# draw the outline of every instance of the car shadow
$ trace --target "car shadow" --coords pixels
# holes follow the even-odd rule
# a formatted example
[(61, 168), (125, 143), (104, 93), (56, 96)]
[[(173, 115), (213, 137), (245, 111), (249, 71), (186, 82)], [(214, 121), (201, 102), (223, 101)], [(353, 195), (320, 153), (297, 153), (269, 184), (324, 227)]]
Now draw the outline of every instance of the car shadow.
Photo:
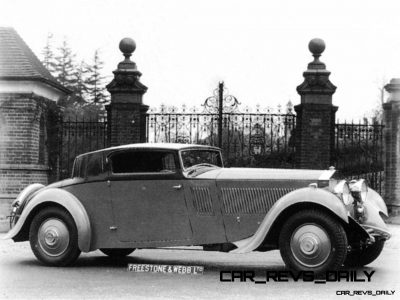
[(265, 269), (273, 271), (281, 271), (285, 270), (285, 266), (268, 266), (260, 262), (260, 266), (256, 266), (253, 264), (249, 264), (238, 262), (233, 262), (219, 261), (214, 259), (210, 261), (203, 259), (200, 260), (191, 258), (148, 258), (138, 257), (133, 254), (130, 256), (122, 258), (112, 258), (99, 255), (100, 256), (82, 257), (71, 267), (79, 268), (80, 267), (89, 268), (93, 267), (98, 268), (104, 267), (111, 268), (120, 268), (122, 267), (127, 268), (128, 264), (139, 264), (162, 265), (196, 266), (203, 266), (206, 271), (211, 271), (216, 272), (228, 270), (230, 271), (241, 270), (251, 270), (257, 272), (265, 271)]
[[(256, 273), (264, 271), (267, 269), (273, 271), (281, 271), (286, 270), (284, 264), (278, 265), (267, 265), (261, 261), (256, 265), (257, 262), (247, 263), (230, 260), (228, 261), (222, 259), (220, 260), (213, 258), (212, 260), (208, 260), (205, 258), (199, 259), (195, 258), (195, 255), (191, 256), (185, 255), (186, 257), (182, 258), (180, 254), (174, 254), (172, 258), (169, 253), (168, 257), (153, 257), (153, 258), (137, 256), (134, 253), (129, 256), (121, 258), (111, 258), (99, 252), (94, 253), (89, 255), (85, 254), (81, 255), (75, 263), (67, 268), (76, 269), (99, 268), (116, 269), (127, 268), (129, 264), (140, 264), (163, 265), (196, 266), (203, 266), (205, 271), (209, 272), (230, 271), (236, 271), (250, 270), (256, 272)], [(19, 260), (18, 265), (23, 266), (53, 268), (43, 264), (34, 257), (28, 259)]]
[[(267, 264), (262, 261), (242, 262), (235, 260), (230, 260), (213, 258), (209, 260), (206, 258), (197, 259), (195, 253), (192, 257), (186, 253), (184, 258), (178, 253), (172, 255), (170, 254), (165, 255), (161, 253), (160, 257), (142, 257), (134, 253), (129, 256), (121, 258), (112, 258), (98, 252), (87, 254), (82, 254), (75, 263), (67, 268), (72, 269), (89, 269), (94, 268), (99, 269), (103, 268), (119, 270), (124, 270), (128, 268), (128, 264), (170, 265), (189, 266), (203, 266), (205, 271), (218, 273), (221, 271), (253, 271), (257, 275), (267, 271), (288, 271), (283, 262), (278, 262), (274, 261), (273, 264)], [(44, 265), (34, 257), (30, 259), (19, 260), (18, 263), (21, 266), (52, 268)], [(358, 273), (365, 271), (369, 273), (376, 269), (368, 266), (360, 268), (341, 267), (339, 271), (355, 271)]]

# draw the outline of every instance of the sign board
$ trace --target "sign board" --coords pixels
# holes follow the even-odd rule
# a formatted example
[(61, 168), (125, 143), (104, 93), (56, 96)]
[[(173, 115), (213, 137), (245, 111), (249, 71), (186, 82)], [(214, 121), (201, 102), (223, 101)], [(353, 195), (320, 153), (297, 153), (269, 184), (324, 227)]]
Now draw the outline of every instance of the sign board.
[(202, 275), (204, 271), (204, 267), (202, 266), (194, 266), (172, 265), (166, 265), (144, 264), (128, 264), (128, 271), (132, 272), (143, 273), (172, 273), (186, 275)]

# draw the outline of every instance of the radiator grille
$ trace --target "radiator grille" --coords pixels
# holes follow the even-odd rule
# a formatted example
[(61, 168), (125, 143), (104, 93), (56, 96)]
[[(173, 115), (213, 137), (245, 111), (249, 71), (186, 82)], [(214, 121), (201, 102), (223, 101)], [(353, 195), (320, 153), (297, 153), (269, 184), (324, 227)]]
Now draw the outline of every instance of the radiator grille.
[(193, 202), (195, 209), (198, 214), (205, 215), (213, 215), (213, 210), (212, 201), (210, 193), (209, 188), (205, 187), (192, 187), (191, 189), (193, 197)]
[(277, 200), (294, 189), (286, 188), (222, 188), (222, 198), (224, 213), (227, 214), (236, 214), (240, 213), (244, 214), (267, 213)]

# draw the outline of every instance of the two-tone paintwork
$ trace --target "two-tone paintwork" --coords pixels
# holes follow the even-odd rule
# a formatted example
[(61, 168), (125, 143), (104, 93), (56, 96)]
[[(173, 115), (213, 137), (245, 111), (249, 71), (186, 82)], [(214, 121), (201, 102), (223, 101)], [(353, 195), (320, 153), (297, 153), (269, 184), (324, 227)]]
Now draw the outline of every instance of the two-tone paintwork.
[[(77, 226), (80, 250), (86, 252), (102, 248), (147, 248), (168, 246), (224, 244), (231, 243), (238, 247), (233, 252), (242, 253), (252, 251), (262, 245), (274, 223), (283, 212), (294, 205), (313, 205), (322, 207), (344, 223), (348, 223), (348, 212), (339, 198), (327, 190), (314, 187), (326, 187), (334, 171), (232, 168), (211, 168), (195, 177), (188, 176), (181, 163), (176, 172), (168, 173), (112, 174), (108, 157), (116, 152), (143, 149), (150, 151), (171, 151), (179, 160), (179, 151), (191, 149), (219, 149), (214, 147), (191, 145), (169, 144), (135, 144), (106, 149), (86, 154), (101, 153), (107, 166), (106, 172), (95, 177), (74, 178), (55, 183), (35, 191), (34, 196), (29, 199), (17, 222), (5, 238), (14, 238), (29, 227), (27, 223), (40, 206), (58, 205), (64, 207), (72, 216)], [(374, 195), (375, 207), (383, 211), (384, 203)], [(386, 226), (372, 220), (385, 232)]]

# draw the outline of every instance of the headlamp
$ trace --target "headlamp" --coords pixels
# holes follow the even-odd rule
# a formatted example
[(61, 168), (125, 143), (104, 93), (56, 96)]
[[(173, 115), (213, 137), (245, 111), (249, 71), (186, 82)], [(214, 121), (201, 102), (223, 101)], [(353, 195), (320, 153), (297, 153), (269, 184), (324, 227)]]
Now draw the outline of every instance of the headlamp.
[(356, 199), (362, 201), (360, 202), (365, 202), (366, 200), (368, 189), (367, 185), (364, 179), (361, 179), (356, 181), (354, 180), (350, 182), (350, 188), (351, 192), (356, 198)]
[(334, 193), (340, 197), (343, 202), (346, 206), (352, 204), (353, 202), (353, 200), (348, 183), (344, 180), (341, 180), (334, 188)]

